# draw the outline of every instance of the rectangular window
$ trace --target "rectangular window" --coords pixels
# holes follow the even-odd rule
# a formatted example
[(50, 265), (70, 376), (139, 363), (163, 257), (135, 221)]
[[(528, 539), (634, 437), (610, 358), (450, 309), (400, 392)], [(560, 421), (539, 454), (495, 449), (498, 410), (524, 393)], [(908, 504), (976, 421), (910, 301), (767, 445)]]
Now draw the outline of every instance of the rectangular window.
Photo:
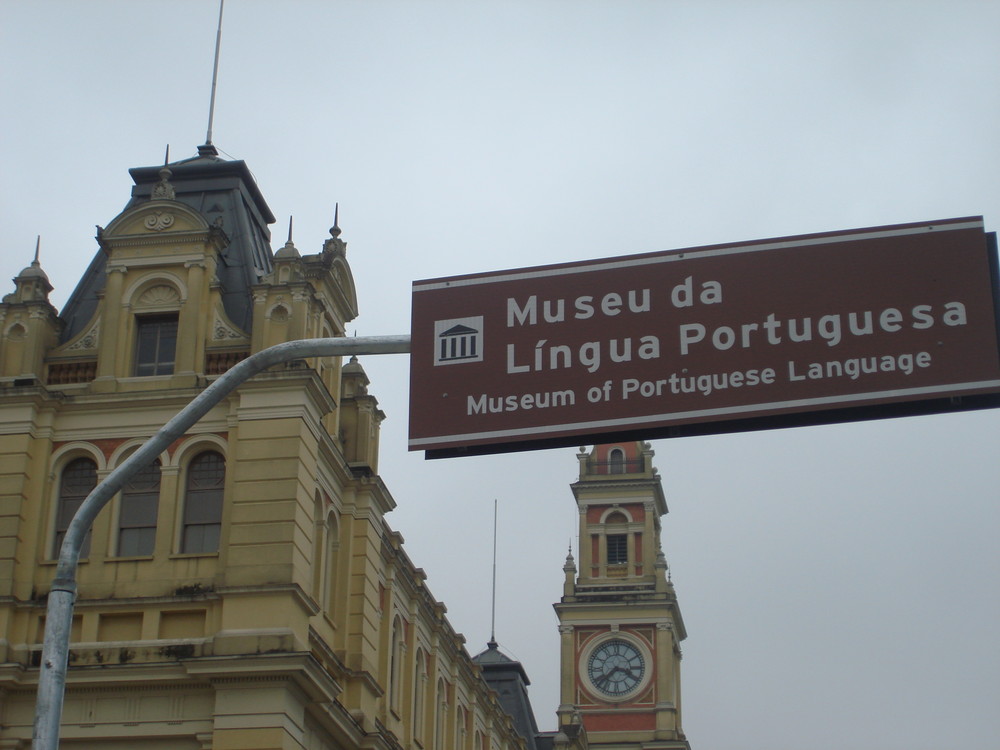
[(624, 564), (628, 562), (627, 545), (627, 535), (623, 534), (607, 535), (606, 539), (607, 549), (607, 561), (609, 565)]
[(137, 317), (137, 331), (135, 365), (134, 375), (139, 376), (168, 375), (174, 372), (178, 320), (176, 315)]

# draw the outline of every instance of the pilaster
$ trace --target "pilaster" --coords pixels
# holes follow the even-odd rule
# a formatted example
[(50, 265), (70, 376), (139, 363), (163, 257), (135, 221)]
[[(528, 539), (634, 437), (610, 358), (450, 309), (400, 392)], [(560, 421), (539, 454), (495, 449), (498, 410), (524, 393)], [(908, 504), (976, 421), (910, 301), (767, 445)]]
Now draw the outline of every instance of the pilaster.
[(118, 366), (123, 339), (123, 333), (121, 324), (123, 303), (122, 294), (127, 267), (121, 265), (109, 265), (107, 272), (107, 281), (100, 304), (99, 311), (102, 333), (98, 341), (97, 377), (93, 385), (95, 391), (113, 391), (113, 385), (108, 387), (108, 381), (113, 381), (118, 375)]

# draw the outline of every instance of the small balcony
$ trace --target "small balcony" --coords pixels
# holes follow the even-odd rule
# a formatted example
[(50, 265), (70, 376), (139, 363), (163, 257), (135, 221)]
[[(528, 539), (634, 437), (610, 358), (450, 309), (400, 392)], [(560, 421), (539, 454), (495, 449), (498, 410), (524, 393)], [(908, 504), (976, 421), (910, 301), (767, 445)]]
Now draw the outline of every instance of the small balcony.
[(616, 459), (608, 461), (586, 460), (586, 471), (587, 475), (595, 475), (599, 476), (612, 475), (639, 474), (645, 473), (646, 469), (646, 460), (642, 457), (631, 459)]

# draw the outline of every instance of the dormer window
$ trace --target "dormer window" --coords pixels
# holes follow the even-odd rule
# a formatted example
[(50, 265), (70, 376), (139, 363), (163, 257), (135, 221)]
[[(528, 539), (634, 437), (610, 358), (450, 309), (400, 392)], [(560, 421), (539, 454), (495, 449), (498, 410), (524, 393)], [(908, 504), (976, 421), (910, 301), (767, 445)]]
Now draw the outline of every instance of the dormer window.
[(137, 336), (134, 375), (139, 376), (169, 375), (174, 373), (178, 321), (177, 314), (137, 316)]

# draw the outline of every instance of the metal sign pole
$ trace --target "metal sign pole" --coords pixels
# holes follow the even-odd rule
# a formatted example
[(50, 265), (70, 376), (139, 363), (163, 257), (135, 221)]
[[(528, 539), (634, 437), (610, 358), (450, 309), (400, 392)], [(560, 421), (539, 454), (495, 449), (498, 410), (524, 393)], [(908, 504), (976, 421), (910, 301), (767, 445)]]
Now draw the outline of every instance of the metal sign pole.
[(100, 510), (138, 471), (152, 463), (157, 456), (242, 383), (271, 366), (306, 357), (406, 353), (410, 352), (410, 336), (392, 336), (314, 339), (286, 342), (261, 351), (236, 364), (205, 389), (124, 462), (99, 483), (83, 502), (70, 523), (60, 550), (56, 572), (47, 602), (47, 610), (33, 733), (33, 750), (57, 750), (65, 687), (73, 609), (76, 595), (76, 573), (83, 540)]

